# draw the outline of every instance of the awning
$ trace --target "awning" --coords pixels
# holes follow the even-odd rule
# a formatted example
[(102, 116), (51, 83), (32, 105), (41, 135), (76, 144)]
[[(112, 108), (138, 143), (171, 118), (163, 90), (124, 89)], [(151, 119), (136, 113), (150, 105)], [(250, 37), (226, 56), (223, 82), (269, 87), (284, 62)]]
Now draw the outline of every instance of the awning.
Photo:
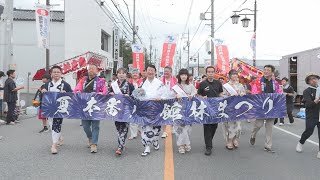
[[(97, 65), (100, 70), (111, 69), (111, 67), (109, 67), (105, 64), (107, 64), (107, 59), (106, 57), (95, 53), (89, 52), (77, 56), (58, 63), (50, 66), (51, 67), (55, 65), (57, 65), (61, 67), (62, 69), (62, 73), (65, 74), (71, 73), (75, 73), (81, 70), (83, 71), (86, 67), (88, 64), (92, 64)], [(41, 80), (43, 75), (46, 73), (44, 68), (37, 70), (36, 74), (34, 75), (33, 80)]]

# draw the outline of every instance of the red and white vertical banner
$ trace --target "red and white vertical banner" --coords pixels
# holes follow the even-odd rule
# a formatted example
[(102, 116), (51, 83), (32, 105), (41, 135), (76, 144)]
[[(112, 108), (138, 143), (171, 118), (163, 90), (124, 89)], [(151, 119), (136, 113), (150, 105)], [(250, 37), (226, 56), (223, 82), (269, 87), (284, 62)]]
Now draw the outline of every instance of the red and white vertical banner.
[(133, 45), (132, 46), (133, 65), (133, 68), (139, 68), (139, 69), (141, 73), (144, 69), (144, 55), (143, 46), (139, 44), (135, 44)]
[(161, 68), (163, 68), (167, 66), (170, 66), (170, 68), (173, 64), (173, 59), (175, 54), (176, 44), (176, 37), (171, 35), (168, 35), (164, 44), (163, 45), (162, 57), (161, 62)]
[(50, 11), (49, 7), (40, 4), (36, 4), (35, 8), (36, 24), (37, 33), (38, 41), (38, 46), (41, 48), (49, 49), (49, 43), (50, 25)]
[(222, 74), (225, 74), (229, 72), (230, 71), (229, 60), (229, 56), (228, 49), (226, 45), (217, 45), (216, 47), (217, 61), (217, 65), (218, 69), (220, 69)]

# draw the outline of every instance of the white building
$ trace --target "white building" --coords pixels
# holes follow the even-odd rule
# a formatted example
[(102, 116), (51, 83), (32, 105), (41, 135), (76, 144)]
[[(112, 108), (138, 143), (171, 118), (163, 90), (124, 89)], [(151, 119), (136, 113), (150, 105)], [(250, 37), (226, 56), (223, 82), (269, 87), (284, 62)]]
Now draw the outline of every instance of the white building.
[[(32, 82), (31, 80), (34, 73), (39, 69), (45, 67), (45, 49), (38, 48), (37, 41), (37, 37), (35, 19), (35, 14), (34, 10), (28, 10), (14, 9), (13, 34), (12, 42), (13, 46), (12, 54), (13, 64), (15, 64), (18, 78), (24, 78), (24, 84), (26, 88), (24, 91), (27, 92), (28, 76), (28, 72), (32, 73), (29, 78), (30, 84), (30, 92), (34, 92), (39, 86), (39, 82)], [(52, 15), (51, 29), (50, 40), (51, 38), (50, 45), (51, 50), (50, 57), (50, 63), (54, 64), (61, 61), (65, 58), (64, 53), (64, 43), (65, 39), (64, 32), (64, 12), (60, 11), (53, 11), (51, 15)], [(4, 49), (5, 49), (4, 34), (4, 22), (0, 21), (0, 63), (2, 67), (5, 56)], [(0, 8), (0, 15), (2, 14), (1, 7)]]
[(65, 1), (65, 60), (84, 53), (90, 51), (102, 55), (106, 57), (106, 65), (109, 69), (107, 72), (107, 77), (111, 78), (111, 68), (113, 68), (113, 29), (115, 25), (113, 21), (109, 17), (108, 11), (100, 4), (100, 0), (79, 0), (75, 1)]
[[(100, 6), (100, 0), (80, 0), (76, 1), (65, 1), (65, 11), (51, 11), (50, 38), (50, 66), (89, 51), (106, 57), (105, 67), (107, 68), (107, 77), (111, 77), (113, 65), (113, 42), (112, 40), (114, 23), (110, 18), (109, 12), (102, 6)], [(45, 57), (45, 49), (38, 48), (37, 41), (37, 34), (35, 20), (35, 10), (30, 10), (14, 9), (13, 34), (13, 52), (12, 57), (19, 77), (24, 79), (24, 85), (26, 88), (22, 92), (28, 92), (27, 84), (29, 79), (30, 85), (29, 90), (32, 94), (38, 88), (41, 82), (32, 80), (33, 75), (40, 69), (45, 67), (46, 62)], [(4, 27), (4, 22), (0, 22), (0, 71), (5, 56)], [(74, 87), (76, 83), (73, 72), (65, 75), (66, 80)], [(3, 6), (0, 5), (0, 16), (3, 12)], [(31, 75), (28, 77), (29, 71)]]

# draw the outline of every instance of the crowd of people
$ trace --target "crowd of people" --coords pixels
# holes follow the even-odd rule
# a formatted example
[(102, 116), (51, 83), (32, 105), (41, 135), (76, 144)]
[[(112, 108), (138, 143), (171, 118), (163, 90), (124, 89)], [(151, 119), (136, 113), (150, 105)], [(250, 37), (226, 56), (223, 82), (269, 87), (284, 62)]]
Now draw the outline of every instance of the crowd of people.
[[(287, 78), (283, 78), (280, 85), (274, 76), (275, 68), (271, 65), (264, 66), (264, 75), (260, 78), (251, 78), (254, 83), (244, 84), (240, 83), (238, 71), (232, 70), (228, 73), (228, 80), (223, 78), (215, 79), (215, 68), (211, 66), (206, 67), (206, 74), (202, 76), (202, 80), (194, 79), (187, 69), (181, 69), (175, 77), (172, 73), (172, 68), (168, 66), (164, 68), (164, 73), (162, 77), (157, 78), (157, 68), (153, 65), (148, 65), (144, 71), (140, 73), (139, 69), (135, 69), (129, 74), (125, 68), (118, 69), (116, 74), (113, 75), (112, 79), (106, 82), (105, 79), (98, 76), (99, 70), (97, 66), (90, 64), (87, 68), (88, 72), (78, 83), (73, 90), (67, 82), (62, 79), (62, 69), (58, 66), (53, 66), (50, 71), (51, 75), (44, 75), (42, 79), (43, 84), (39, 89), (35, 98), (41, 100), (43, 93), (50, 92), (66, 92), (107, 94), (111, 95), (120, 94), (133, 98), (132, 94), (136, 88), (142, 88), (145, 92), (144, 100), (153, 100), (158, 101), (168, 99), (179, 99), (183, 97), (191, 98), (196, 96), (203, 98), (225, 97), (232, 96), (242, 96), (248, 94), (277, 93), (283, 93), (286, 97), (287, 112), (290, 124), (294, 123), (292, 112), (293, 110), (293, 98), (295, 93)], [(158, 151), (160, 147), (159, 137), (167, 138), (166, 128), (170, 128), (170, 126), (164, 127), (158, 126), (140, 125), (132, 123), (122, 122), (115, 122), (115, 127), (117, 131), (117, 137), (118, 145), (115, 149), (116, 155), (121, 155), (125, 149), (127, 139), (131, 140), (137, 138), (140, 133), (141, 141), (144, 148), (140, 156), (148, 156), (151, 152), (151, 148)], [(320, 92), (318, 85), (319, 76), (315, 74), (309, 74), (305, 80), (308, 87), (303, 93), (303, 97), (306, 109), (306, 128), (301, 137), (296, 147), (296, 152), (302, 152), (304, 142), (313, 134), (316, 125), (318, 128), (318, 135), (320, 140), (320, 125), (319, 116), (320, 102), (319, 97)], [(14, 81), (15, 75), (15, 70), (10, 70), (6, 73), (8, 77), (3, 88), (4, 90), (4, 100), (7, 104), (8, 108), (6, 123), (9, 125), (13, 125), (19, 121), (13, 116), (17, 98), (17, 92), (24, 87), (17, 87)], [(252, 122), (252, 129), (251, 136), (249, 141), (251, 145), (255, 145), (257, 133), (265, 124), (265, 140), (264, 151), (271, 153), (275, 152), (272, 146), (272, 133), (273, 125), (277, 123), (277, 119), (260, 119), (250, 120), (247, 122)], [(225, 122), (221, 124), (223, 131), (226, 149), (231, 150), (239, 148), (241, 132), (241, 121)], [(176, 124), (171, 127), (177, 139), (176, 143), (178, 148), (178, 152), (182, 154), (191, 151), (191, 142), (190, 140), (192, 125), (186, 124)], [(91, 153), (97, 153), (100, 128), (100, 121), (91, 119), (82, 119), (81, 124), (88, 140), (88, 145)], [(61, 134), (63, 118), (53, 118), (50, 127), (52, 134), (52, 139), (51, 154), (57, 154), (60, 147), (63, 143), (63, 138)], [(212, 150), (213, 146), (212, 141), (219, 124), (203, 124), (204, 137), (206, 150), (204, 154), (208, 156), (212, 155)], [(41, 116), (41, 109), (40, 107), (39, 118), (44, 126), (40, 133), (49, 132), (49, 128), (47, 124), (48, 119)], [(280, 125), (284, 125), (284, 118), (280, 118)], [(320, 145), (317, 157), (320, 158)], [(0, 78), (4, 76), (4, 72), (0, 73)], [(180, 89), (182, 94), (175, 90), (176, 88)]]

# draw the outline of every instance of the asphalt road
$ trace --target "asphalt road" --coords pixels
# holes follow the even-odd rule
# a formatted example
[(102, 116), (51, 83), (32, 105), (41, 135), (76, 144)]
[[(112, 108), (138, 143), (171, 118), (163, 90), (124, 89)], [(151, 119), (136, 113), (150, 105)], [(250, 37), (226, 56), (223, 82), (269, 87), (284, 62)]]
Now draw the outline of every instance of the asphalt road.
[[(183, 155), (179, 154), (175, 141), (175, 136), (173, 136), (173, 149), (164, 146), (165, 139), (160, 140), (161, 146), (159, 151), (152, 151), (148, 157), (140, 157), (143, 148), (139, 139), (128, 141), (126, 150), (121, 157), (116, 156), (114, 152), (117, 146), (116, 131), (113, 122), (105, 121), (101, 122), (98, 153), (92, 155), (86, 145), (86, 136), (79, 124), (79, 120), (64, 120), (62, 129), (65, 140), (65, 144), (60, 149), (57, 155), (50, 154), (51, 140), (51, 132), (42, 134), (37, 133), (41, 128), (41, 122), (35, 118), (29, 118), (14, 126), (0, 125), (0, 136), (4, 136), (0, 143), (0, 179), (104, 179), (121, 180), (144, 179), (164, 180), (165, 171), (170, 171), (174, 173), (174, 179), (178, 180), (209, 179), (241, 179), (250, 180), (279, 179), (283, 180), (308, 179), (320, 180), (320, 159), (315, 158), (319, 147), (309, 142), (305, 144), (303, 153), (295, 153), (295, 147), (299, 138), (275, 128), (273, 132), (273, 147), (277, 153), (271, 154), (263, 151), (264, 143), (264, 128), (260, 129), (255, 146), (248, 144), (252, 125), (246, 122), (242, 122), (243, 135), (241, 136), (239, 149), (232, 151), (227, 151), (224, 145), (221, 127), (219, 127), (214, 140), (214, 154), (209, 157), (204, 155), (204, 142), (202, 125), (193, 125), (191, 144), (192, 152)], [(297, 120), (293, 126), (282, 126), (283, 129), (300, 136), (304, 128), (304, 120)], [(167, 151), (173, 151), (173, 168), (165, 168), (164, 164)], [(318, 143), (316, 130), (310, 140)]]

